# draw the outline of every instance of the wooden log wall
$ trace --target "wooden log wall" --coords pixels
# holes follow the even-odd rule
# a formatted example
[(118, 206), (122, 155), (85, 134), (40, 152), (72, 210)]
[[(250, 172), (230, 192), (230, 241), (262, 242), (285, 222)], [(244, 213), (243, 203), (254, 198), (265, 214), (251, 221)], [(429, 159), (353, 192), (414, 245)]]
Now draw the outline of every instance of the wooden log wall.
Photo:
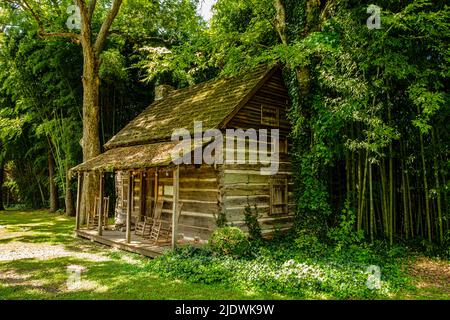
[(184, 237), (193, 238), (197, 236), (202, 240), (208, 240), (211, 233), (216, 228), (220, 202), (219, 203), (218, 172), (213, 166), (205, 165), (197, 166), (184, 166), (180, 167), (180, 187), (179, 194), (180, 200), (183, 204), (181, 216), (179, 223), (179, 233), (183, 233)]
[[(178, 226), (178, 233), (183, 235), (186, 239), (193, 239), (197, 237), (201, 240), (208, 240), (210, 235), (217, 225), (217, 219), (219, 204), (218, 173), (212, 166), (204, 165), (199, 166), (191, 165), (186, 166), (180, 166), (179, 181), (179, 200), (183, 205)], [(173, 199), (171, 195), (164, 195), (163, 218), (168, 219), (172, 214)], [(158, 186), (172, 186), (173, 182), (171, 173), (160, 174)]]
[[(290, 159), (285, 151), (289, 147), (289, 143), (286, 149), (280, 146), (279, 166), (278, 174), (274, 176), (265, 176), (260, 174), (260, 168), (265, 165), (234, 164), (227, 160), (220, 168), (220, 197), (222, 201), (221, 208), (226, 214), (228, 224), (238, 226), (245, 230), (244, 211), (249, 204), (253, 211), (255, 203), (260, 216), (259, 221), (264, 235), (270, 235), (275, 229), (286, 230), (291, 227), (294, 219), (295, 203), (293, 196), (292, 167)], [(276, 128), (280, 129), (280, 140), (281, 144), (287, 138), (290, 128), (286, 115), (288, 103), (288, 97), (287, 92), (283, 84), (281, 72), (277, 72), (261, 87), (255, 95), (229, 122), (226, 127), (236, 129), (267, 129)], [(270, 191), (271, 179), (287, 179), (288, 187), (288, 202), (287, 206), (288, 212), (281, 214), (271, 214), (270, 205)], [(272, 126), (262, 123), (261, 110), (265, 106), (272, 108), (277, 108), (278, 126)], [(245, 151), (247, 160), (250, 152)], [(224, 154), (228, 151), (224, 147)]]
[[(195, 239), (196, 236), (201, 240), (208, 240), (211, 233), (216, 227), (219, 208), (218, 172), (214, 167), (207, 165), (197, 166), (193, 165), (187, 166), (180, 166), (179, 181), (179, 201), (183, 203), (180, 220), (178, 226), (178, 233), (183, 235), (186, 239)], [(158, 189), (159, 195), (163, 197), (164, 203), (162, 213), (162, 218), (171, 221), (173, 204), (173, 196), (169, 193), (173, 187), (173, 174), (171, 170), (159, 169), (158, 174)], [(148, 206), (149, 201), (154, 201), (154, 195), (148, 196), (148, 188), (143, 188), (146, 206)], [(154, 171), (153, 169), (146, 172), (146, 176), (154, 183)], [(135, 183), (133, 193), (137, 194), (141, 189), (142, 184)], [(142, 201), (137, 196), (133, 202)], [(134, 176), (143, 177), (139, 173)], [(147, 214), (147, 210), (144, 210), (143, 214)]]

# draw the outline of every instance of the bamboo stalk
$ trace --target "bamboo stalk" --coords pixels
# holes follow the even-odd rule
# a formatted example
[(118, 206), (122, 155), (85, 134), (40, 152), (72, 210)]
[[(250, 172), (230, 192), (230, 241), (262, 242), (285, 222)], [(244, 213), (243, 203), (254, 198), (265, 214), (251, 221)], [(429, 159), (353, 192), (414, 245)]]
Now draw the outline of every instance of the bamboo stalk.
[(388, 237), (390, 228), (389, 226), (389, 222), (388, 215), (389, 217), (388, 210), (388, 199), (386, 187), (385, 169), (384, 160), (382, 160), (380, 166), (381, 185), (382, 191), (382, 196), (381, 198), (383, 211), (382, 209), (382, 218), (384, 226), (384, 233), (386, 237)]
[(421, 153), (422, 167), (423, 177), (424, 191), (425, 199), (426, 221), (427, 233), (428, 241), (431, 242), (432, 240), (432, 236), (431, 217), (430, 212), (429, 197), (429, 193), (427, 179), (427, 174), (425, 157), (424, 152), (423, 136), (421, 131), (419, 135), (420, 139), (420, 147)]
[(370, 212), (369, 216), (370, 222), (370, 234), (371, 240), (373, 243), (374, 237), (374, 224), (375, 216), (373, 198), (373, 190), (372, 171), (372, 164), (369, 160), (369, 182), (370, 208)]
[(403, 199), (404, 227), (405, 235), (406, 239), (409, 239), (409, 220), (408, 207), (407, 194), (406, 187), (405, 174), (404, 161), (402, 158), (401, 162), (402, 180), (402, 189)]
[(368, 150), (366, 150), (366, 155), (364, 169), (363, 179), (361, 195), (360, 202), (360, 210), (358, 213), (358, 219), (357, 230), (360, 231), (362, 226), (363, 217), (365, 198), (365, 194), (368, 166)]
[(443, 243), (443, 230), (442, 217), (441, 196), (440, 186), (439, 175), (439, 168), (437, 158), (436, 141), (435, 137), (434, 130), (431, 130), (432, 141), (434, 149), (435, 149), (433, 153), (434, 171), (435, 181), (437, 196), (437, 207), (438, 219), (437, 219), (439, 235), (439, 239), (440, 243)]

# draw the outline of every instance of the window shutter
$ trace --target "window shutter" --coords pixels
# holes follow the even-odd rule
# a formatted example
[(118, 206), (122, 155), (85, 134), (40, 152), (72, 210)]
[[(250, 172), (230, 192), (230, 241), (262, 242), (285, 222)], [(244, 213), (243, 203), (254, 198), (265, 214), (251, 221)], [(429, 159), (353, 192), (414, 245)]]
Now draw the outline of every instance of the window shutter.
[(270, 184), (270, 214), (273, 215), (288, 214), (288, 183), (286, 178), (272, 178)]

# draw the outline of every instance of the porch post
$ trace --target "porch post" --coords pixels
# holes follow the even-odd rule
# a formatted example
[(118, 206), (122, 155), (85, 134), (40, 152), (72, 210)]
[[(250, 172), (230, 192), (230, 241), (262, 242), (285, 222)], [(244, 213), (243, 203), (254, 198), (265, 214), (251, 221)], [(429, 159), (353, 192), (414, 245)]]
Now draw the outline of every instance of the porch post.
[(133, 175), (132, 171), (129, 172), (128, 183), (128, 194), (127, 205), (126, 226), (126, 242), (129, 243), (131, 242), (131, 221), (132, 201)]
[(156, 206), (158, 195), (158, 169), (156, 166), (155, 171), (154, 188), (154, 205), (153, 212), (154, 212), (153, 216), (155, 215), (156, 211)]
[(177, 243), (178, 231), (178, 218), (179, 196), (179, 165), (177, 165), (175, 169), (173, 171), (173, 203), (172, 224), (172, 249), (175, 249)]
[(98, 235), (101, 236), (102, 236), (103, 226), (103, 215), (104, 207), (103, 203), (104, 193), (104, 174), (105, 173), (101, 172), (99, 174), (99, 208), (98, 227)]
[(140, 215), (139, 219), (143, 216), (145, 216), (145, 207), (146, 193), (147, 191), (145, 190), (146, 182), (146, 172), (144, 171), (141, 172), (140, 188), (140, 192), (139, 215)]
[(81, 191), (82, 185), (81, 183), (82, 177), (80, 172), (78, 172), (77, 175), (77, 191), (76, 210), (76, 219), (75, 230), (79, 230), (80, 226), (80, 217), (81, 199)]

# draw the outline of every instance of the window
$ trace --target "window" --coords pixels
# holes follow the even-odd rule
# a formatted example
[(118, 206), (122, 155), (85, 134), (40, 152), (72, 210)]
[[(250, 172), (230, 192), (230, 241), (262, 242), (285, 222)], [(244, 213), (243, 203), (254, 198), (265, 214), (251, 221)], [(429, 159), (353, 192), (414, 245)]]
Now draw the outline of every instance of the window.
[(270, 183), (270, 215), (288, 214), (288, 183), (286, 178), (273, 178)]
[(167, 196), (173, 196), (173, 187), (174, 186), (166, 185), (164, 187), (164, 195)]
[(261, 105), (261, 123), (262, 125), (275, 126), (275, 127), (279, 126), (279, 108), (271, 106), (263, 105)]

